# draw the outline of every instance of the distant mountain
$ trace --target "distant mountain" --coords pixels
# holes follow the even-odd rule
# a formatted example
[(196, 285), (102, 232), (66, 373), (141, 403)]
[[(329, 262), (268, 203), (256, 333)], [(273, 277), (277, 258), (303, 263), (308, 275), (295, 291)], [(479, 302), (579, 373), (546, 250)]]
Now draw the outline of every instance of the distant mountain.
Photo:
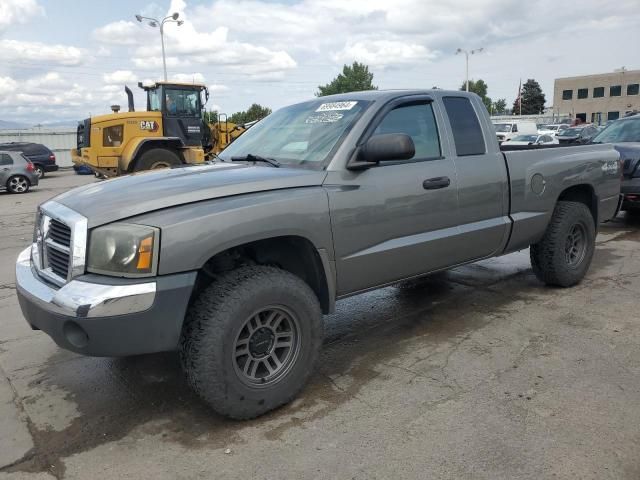
[(29, 126), (30, 125), (18, 122), (0, 120), (0, 129), (17, 129), (28, 128)]
[(71, 127), (75, 128), (78, 124), (78, 120), (60, 120), (62, 121), (43, 122), (37, 125), (32, 126), (34, 127), (38, 127), (38, 126), (46, 128), (51, 127)]

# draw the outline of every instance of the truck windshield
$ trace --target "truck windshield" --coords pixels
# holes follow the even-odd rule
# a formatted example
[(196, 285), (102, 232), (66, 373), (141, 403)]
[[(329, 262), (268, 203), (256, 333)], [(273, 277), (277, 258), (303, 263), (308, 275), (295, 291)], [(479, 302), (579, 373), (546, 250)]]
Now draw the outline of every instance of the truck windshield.
[(494, 125), (496, 132), (507, 132), (507, 133), (511, 132), (512, 125), (507, 123), (500, 123), (498, 124), (494, 124)]
[(613, 143), (636, 142), (640, 142), (640, 118), (635, 119), (615, 121), (593, 139), (593, 143)]
[(225, 161), (231, 161), (232, 157), (243, 157), (249, 154), (275, 159), (284, 166), (293, 166), (297, 165), (315, 167), (319, 167), (344, 135), (372, 102), (359, 100), (334, 102), (315, 100), (283, 108), (271, 114), (250, 128), (223, 151), (218, 157)]

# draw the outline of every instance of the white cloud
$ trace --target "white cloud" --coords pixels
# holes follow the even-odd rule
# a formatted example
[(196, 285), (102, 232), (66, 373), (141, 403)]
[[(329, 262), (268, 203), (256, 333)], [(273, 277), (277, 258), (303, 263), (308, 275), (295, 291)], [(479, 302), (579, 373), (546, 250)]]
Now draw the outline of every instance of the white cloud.
[(229, 87), (223, 84), (212, 84), (208, 86), (209, 91), (212, 93), (220, 93), (229, 91), (230, 89)]
[(44, 9), (38, 4), (37, 0), (0, 0), (0, 12), (2, 12), (0, 16), (0, 34), (4, 33), (11, 26), (17, 23), (21, 24), (26, 23), (31, 17), (44, 14)]
[(42, 76), (29, 79), (24, 83), (24, 88), (27, 93), (33, 93), (40, 94), (50, 92), (57, 92), (65, 90), (69, 88), (69, 82), (56, 72), (50, 72)]
[(54, 44), (46, 44), (39, 42), (30, 42), (4, 39), (0, 41), (0, 50), (2, 53), (3, 60), (40, 62), (68, 66), (76, 66), (85, 62), (88, 58), (87, 52), (83, 49), (68, 45)]
[(199, 73), (185, 74), (187, 73), (179, 73), (171, 75), (171, 78), (173, 81), (187, 83), (196, 83), (201, 84), (205, 83), (205, 78), (203, 74)]
[(15, 92), (18, 88), (18, 82), (12, 78), (7, 76), (0, 76), (0, 103), (3, 98)]
[(85, 106), (93, 100), (93, 94), (83, 86), (61, 78), (56, 74), (48, 74), (43, 76), (30, 79), (23, 83), (9, 77), (0, 77), (0, 104), (4, 107), (16, 108), (45, 106), (49, 108), (54, 107), (61, 107), (65, 108)]
[[(144, 70), (154, 70), (158, 71), (159, 77), (162, 72), (163, 64), (161, 56), (142, 56), (138, 57), (133, 57), (131, 60), (133, 64), (137, 69)], [(192, 63), (183, 58), (168, 56), (166, 59), (166, 65), (168, 69), (183, 69), (189, 67)]]
[(130, 21), (119, 20), (103, 26), (93, 31), (93, 38), (100, 42), (112, 45), (129, 46), (138, 45), (144, 41), (143, 39), (149, 36), (141, 27), (141, 25)]
[(348, 43), (344, 48), (333, 56), (334, 60), (338, 62), (350, 63), (353, 61), (358, 61), (374, 67), (379, 67), (383, 68), (390, 65), (409, 64), (414, 64), (420, 62), (429, 62), (437, 56), (422, 45), (407, 43), (400, 40), (374, 40), (372, 41), (360, 41), (352, 43)]
[(133, 83), (137, 82), (138, 78), (132, 71), (128, 70), (119, 70), (109, 73), (103, 75), (103, 80), (105, 84), (123, 85), (127, 83)]

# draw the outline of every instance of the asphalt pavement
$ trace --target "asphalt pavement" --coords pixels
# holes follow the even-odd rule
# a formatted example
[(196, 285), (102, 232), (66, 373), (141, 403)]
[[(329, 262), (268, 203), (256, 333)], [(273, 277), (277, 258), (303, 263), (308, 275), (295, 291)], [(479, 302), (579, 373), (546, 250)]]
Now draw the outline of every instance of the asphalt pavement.
[(130, 479), (392, 479), (639, 479), (640, 468), (640, 221), (623, 216), (600, 227), (595, 258), (587, 278), (575, 288), (559, 289), (542, 286), (531, 273), (527, 251), (471, 265), (409, 284), (385, 288), (339, 302), (336, 313), (326, 317), (326, 340), (314, 377), (296, 402), (255, 420), (244, 422), (230, 421), (214, 414), (188, 390), (174, 353), (122, 358), (89, 358), (61, 350), (44, 333), (31, 330), (22, 317), (15, 294), (14, 263), (19, 251), (31, 243), (36, 205), (72, 187), (97, 180), (63, 171), (47, 176), (36, 189), (25, 195), (0, 194), (0, 478)]

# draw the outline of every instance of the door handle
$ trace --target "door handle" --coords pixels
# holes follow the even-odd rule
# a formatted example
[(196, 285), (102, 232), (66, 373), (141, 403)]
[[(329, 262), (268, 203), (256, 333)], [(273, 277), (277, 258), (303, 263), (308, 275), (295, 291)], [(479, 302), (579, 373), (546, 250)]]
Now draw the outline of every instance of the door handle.
[(426, 190), (433, 190), (438, 189), (445, 188), (449, 186), (451, 182), (449, 177), (435, 177), (423, 181), (423, 188)]

